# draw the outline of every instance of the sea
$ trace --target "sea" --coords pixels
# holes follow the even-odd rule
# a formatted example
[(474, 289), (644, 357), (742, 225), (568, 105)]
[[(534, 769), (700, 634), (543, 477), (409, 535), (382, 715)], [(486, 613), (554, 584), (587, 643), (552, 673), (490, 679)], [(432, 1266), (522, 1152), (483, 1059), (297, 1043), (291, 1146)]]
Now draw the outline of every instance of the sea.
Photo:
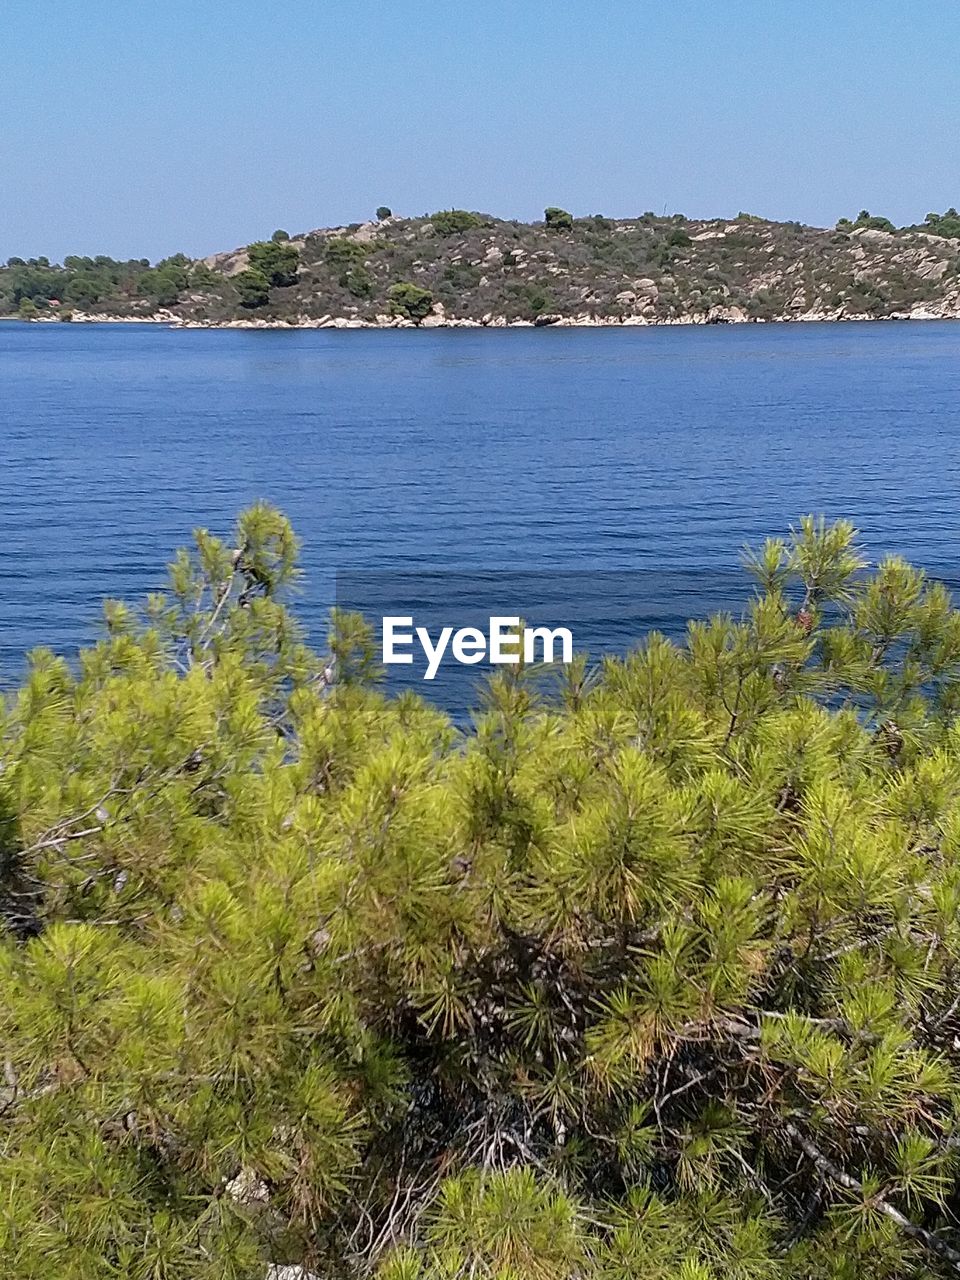
[(103, 598), (136, 601), (164, 586), (167, 562), (198, 526), (230, 537), (236, 513), (258, 498), (286, 511), (302, 539), (303, 583), (292, 604), (315, 645), (322, 649), (332, 603), (415, 619), (418, 605), (436, 626), (490, 611), (574, 627), (577, 646), (595, 653), (637, 644), (651, 628), (681, 636), (687, 620), (749, 598), (743, 547), (785, 535), (805, 512), (853, 520), (871, 560), (896, 552), (948, 579), (960, 576), (960, 324), (947, 321), (487, 330), (179, 330), (161, 326), (0, 323), (0, 682), (8, 688), (22, 676), (28, 650), (42, 645), (71, 656), (100, 635)]

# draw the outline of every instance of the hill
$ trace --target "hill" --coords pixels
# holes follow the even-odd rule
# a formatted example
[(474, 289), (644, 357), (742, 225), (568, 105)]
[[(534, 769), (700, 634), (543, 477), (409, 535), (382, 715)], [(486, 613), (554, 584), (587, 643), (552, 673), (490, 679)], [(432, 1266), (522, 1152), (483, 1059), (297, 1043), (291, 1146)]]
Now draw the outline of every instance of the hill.
[(322, 327), (544, 324), (628, 324), (872, 318), (930, 318), (960, 316), (960, 221), (953, 210), (928, 216), (924, 224), (900, 228), (865, 211), (829, 230), (741, 214), (733, 219), (700, 220), (647, 213), (634, 219), (582, 218), (553, 207), (542, 222), (523, 223), (458, 209), (415, 218), (394, 217), (382, 209), (377, 220), (289, 236), (280, 230), (272, 238), (196, 261), (180, 253), (153, 266), (145, 259), (120, 262), (108, 257), (67, 257), (61, 266), (39, 259), (12, 258), (0, 270), (0, 313), (34, 319), (156, 319), (181, 324), (299, 324)]

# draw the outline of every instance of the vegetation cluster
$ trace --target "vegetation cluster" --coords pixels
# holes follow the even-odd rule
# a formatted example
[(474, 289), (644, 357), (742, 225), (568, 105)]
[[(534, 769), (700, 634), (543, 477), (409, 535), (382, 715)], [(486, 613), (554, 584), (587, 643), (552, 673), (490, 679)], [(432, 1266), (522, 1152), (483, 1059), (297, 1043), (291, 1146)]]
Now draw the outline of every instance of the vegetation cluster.
[(139, 609), (108, 603), (103, 638), (74, 664), (40, 650), (4, 710), (0, 764), (2, 1041), (0, 1260), (16, 1280), (93, 1277), (141, 1280), (264, 1280), (269, 1262), (346, 1280), (886, 1280), (955, 1274), (960, 1258), (960, 1001), (960, 618), (944, 588), (896, 558), (867, 570), (851, 526), (811, 520), (747, 558), (757, 591), (745, 615), (692, 622), (683, 643), (652, 635), (624, 659), (574, 663), (559, 676), (518, 666), (492, 679), (467, 730), (413, 696), (382, 696), (369, 632), (359, 618), (334, 614), (328, 653), (314, 655), (284, 601), (297, 579), (297, 538), (282, 515), (261, 504), (242, 515), (230, 543), (201, 530), (171, 566), (169, 588)]

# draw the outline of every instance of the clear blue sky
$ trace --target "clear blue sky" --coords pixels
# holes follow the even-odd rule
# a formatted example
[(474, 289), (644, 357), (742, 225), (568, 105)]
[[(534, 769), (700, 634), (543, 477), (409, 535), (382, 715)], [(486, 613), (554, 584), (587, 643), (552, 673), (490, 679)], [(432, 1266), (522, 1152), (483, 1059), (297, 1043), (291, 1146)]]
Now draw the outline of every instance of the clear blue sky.
[(559, 204), (579, 214), (631, 215), (650, 209), (714, 217), (745, 211), (825, 225), (864, 206), (903, 222), (960, 202), (960, 5), (882, 0), (481, 0), (275, 0), (3, 0), (0, 21), (0, 257), (74, 252), (157, 257), (176, 250), (201, 254), (247, 242), (282, 226), (292, 232), (369, 217), (382, 202), (407, 215), (457, 205), (522, 218), (541, 216), (544, 204)]

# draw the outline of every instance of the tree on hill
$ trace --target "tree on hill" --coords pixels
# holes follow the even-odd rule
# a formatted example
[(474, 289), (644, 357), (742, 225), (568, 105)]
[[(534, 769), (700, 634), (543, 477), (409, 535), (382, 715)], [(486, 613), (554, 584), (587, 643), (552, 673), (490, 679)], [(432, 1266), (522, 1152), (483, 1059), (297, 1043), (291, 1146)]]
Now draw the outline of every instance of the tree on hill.
[(378, 221), (384, 221), (392, 217), (392, 211), (388, 206), (382, 205), (376, 209), (376, 217)]
[(67, 284), (65, 292), (66, 300), (81, 307), (94, 305), (102, 298), (103, 287), (101, 282), (96, 276), (84, 273), (73, 276)]
[(299, 252), (295, 246), (286, 242), (271, 241), (261, 241), (250, 245), (247, 250), (251, 270), (260, 274), (265, 278), (270, 286), (283, 287), (295, 284), (297, 279), (299, 264)]
[(368, 256), (369, 246), (347, 237), (330, 237), (324, 245), (324, 259), (334, 270), (345, 270), (363, 263)]
[(410, 282), (398, 282), (388, 288), (387, 295), (393, 313), (418, 322), (425, 318), (430, 313), (433, 303), (433, 295), (429, 290)]
[(547, 229), (553, 231), (563, 231), (572, 230), (574, 223), (573, 216), (565, 210), (557, 207), (547, 207), (544, 212), (545, 224)]
[(247, 309), (254, 309), (266, 305), (269, 301), (270, 282), (262, 272), (251, 268), (238, 273), (231, 281), (238, 293), (240, 305)]
[(951, 207), (941, 214), (933, 212), (927, 214), (921, 227), (913, 228), (946, 238), (955, 239), (960, 238), (960, 215), (955, 208)]
[(167, 307), (175, 305), (178, 301), (182, 292), (190, 282), (190, 273), (178, 254), (177, 258), (166, 259), (159, 263), (156, 268), (145, 271), (138, 277), (137, 290), (141, 295), (150, 299), (158, 306)]
[(443, 236), (461, 235), (471, 230), (485, 225), (486, 219), (479, 214), (461, 209), (440, 210), (428, 216), (429, 220), (436, 234)]
[(895, 225), (886, 217), (871, 215), (868, 210), (862, 209), (858, 214), (855, 221), (842, 217), (837, 224), (837, 230), (846, 230), (858, 228), (883, 231), (893, 233), (896, 229)]

